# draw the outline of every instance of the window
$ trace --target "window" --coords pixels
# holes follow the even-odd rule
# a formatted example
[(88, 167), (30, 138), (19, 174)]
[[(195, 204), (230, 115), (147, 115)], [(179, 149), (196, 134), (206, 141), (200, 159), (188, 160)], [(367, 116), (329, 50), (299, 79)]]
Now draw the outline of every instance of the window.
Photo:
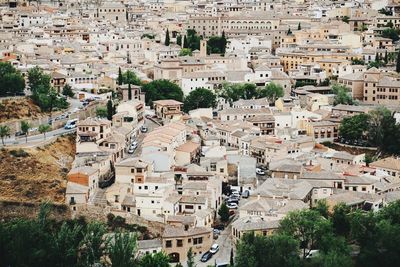
[(135, 169), (132, 168), (131, 171), (131, 173), (134, 173)]
[(198, 209), (201, 210), (201, 206), (198, 206)]
[(193, 238), (193, 244), (195, 245), (204, 243), (203, 242), (203, 238), (201, 237), (197, 238)]
[(177, 247), (182, 247), (183, 245), (183, 240), (179, 239), (177, 241)]
[(144, 186), (144, 189), (147, 190), (148, 190), (148, 186)]
[(172, 241), (171, 240), (167, 240), (166, 242), (166, 246), (167, 248), (171, 248), (172, 246)]
[(220, 173), (223, 173), (224, 172), (224, 168), (220, 168)]

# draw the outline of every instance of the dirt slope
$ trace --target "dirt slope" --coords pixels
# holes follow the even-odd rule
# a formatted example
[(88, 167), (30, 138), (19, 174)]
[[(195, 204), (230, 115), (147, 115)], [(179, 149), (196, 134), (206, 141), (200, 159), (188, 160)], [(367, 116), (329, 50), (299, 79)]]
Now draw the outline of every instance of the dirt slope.
[(0, 102), (0, 122), (11, 121), (9, 120), (25, 119), (27, 118), (34, 119), (46, 114), (41, 112), (40, 108), (36, 105), (33, 102), (30, 98), (21, 98), (19, 99), (10, 99), (4, 100)]
[(75, 136), (67, 136), (65, 137), (59, 137), (54, 143), (38, 148), (31, 148), (22, 150), (2, 149), (0, 152), (0, 200), (17, 201), (38, 202), (49, 200), (55, 203), (63, 203), (66, 184), (66, 175), (70, 169), (75, 155)]

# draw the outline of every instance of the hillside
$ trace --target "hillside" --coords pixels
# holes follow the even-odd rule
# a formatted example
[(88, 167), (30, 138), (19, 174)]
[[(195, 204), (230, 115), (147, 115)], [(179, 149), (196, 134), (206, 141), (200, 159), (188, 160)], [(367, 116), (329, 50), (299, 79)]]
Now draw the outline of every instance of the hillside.
[(15, 99), (8, 99), (0, 101), (0, 123), (3, 122), (13, 120), (23, 119), (27, 118), (34, 119), (44, 115), (41, 111), (39, 107), (33, 103), (33, 101), (29, 98), (17, 98)]
[(40, 202), (46, 200), (56, 203), (63, 203), (66, 184), (66, 175), (70, 169), (75, 155), (75, 139), (73, 135), (63, 137), (59, 137), (54, 143), (39, 148), (19, 149), (2, 149), (0, 152), (0, 200), (31, 202)]

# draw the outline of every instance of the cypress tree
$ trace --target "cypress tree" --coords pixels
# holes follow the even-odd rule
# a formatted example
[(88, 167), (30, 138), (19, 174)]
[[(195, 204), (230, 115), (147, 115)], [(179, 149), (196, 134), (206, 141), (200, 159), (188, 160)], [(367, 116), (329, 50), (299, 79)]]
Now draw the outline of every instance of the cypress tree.
[(128, 85), (128, 99), (131, 100), (132, 100), (132, 90), (130, 82)]
[(290, 26), (287, 33), (287, 35), (291, 35), (292, 33), (291, 28), (290, 30)]
[(400, 53), (399, 51), (397, 55), (396, 68), (396, 72), (400, 73)]
[(188, 48), (188, 43), (186, 35), (185, 34), (183, 44), (183, 48)]
[(385, 51), (384, 60), (385, 64), (389, 63), (388, 62), (388, 55), (387, 51)]
[(108, 100), (107, 105), (107, 119), (111, 121), (112, 119), (112, 117), (114, 112), (112, 100), (110, 100), (112, 99)]
[(298, 25), (298, 30), (301, 30), (301, 26), (300, 21)]
[(165, 46), (169, 46), (170, 44), (170, 40), (169, 31), (167, 28), (165, 39)]
[(379, 55), (378, 52), (376, 54), (375, 61), (378, 62), (381, 60)]
[(122, 85), (123, 83), (123, 78), (121, 69), (119, 66), (118, 77), (118, 85)]
[(177, 43), (176, 41), (177, 45), (179, 45), (181, 48), (182, 44), (182, 36), (180, 35), (178, 35), (176, 39), (177, 39)]

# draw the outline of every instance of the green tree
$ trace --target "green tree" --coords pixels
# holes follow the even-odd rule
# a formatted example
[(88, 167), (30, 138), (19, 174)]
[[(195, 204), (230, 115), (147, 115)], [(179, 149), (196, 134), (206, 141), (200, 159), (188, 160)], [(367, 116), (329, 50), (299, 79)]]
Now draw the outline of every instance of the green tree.
[(169, 267), (169, 256), (162, 252), (157, 252), (159, 253), (147, 254), (140, 259), (139, 266), (142, 267)]
[(292, 35), (292, 30), (291, 32), (290, 26), (287, 32), (287, 35)]
[(226, 99), (231, 103), (236, 101), (240, 99), (250, 99), (260, 97), (259, 92), (254, 84), (247, 83), (241, 84), (224, 83), (222, 89), (219, 93), (220, 96)]
[(0, 62), (0, 96), (6, 96), (11, 95), (22, 94), (24, 90), (25, 86), (25, 81), (23, 77), (20, 72), (15, 69), (10, 63), (6, 62)]
[(62, 92), (62, 93), (64, 96), (73, 97), (74, 95), (74, 93), (71, 86), (69, 84), (65, 84), (67, 85), (64, 85)]
[(332, 91), (335, 95), (334, 101), (334, 105), (342, 104), (353, 105), (354, 103), (354, 102), (350, 94), (349, 95), (349, 90), (346, 86), (336, 84), (332, 86)]
[(128, 99), (131, 100), (132, 100), (132, 90), (130, 82), (128, 85)]
[(400, 40), (399, 35), (397, 30), (392, 28), (389, 28), (382, 31), (382, 37), (392, 39), (393, 42)]
[(271, 82), (272, 83), (267, 84), (264, 89), (259, 90), (259, 94), (257, 95), (261, 98), (262, 97), (266, 97), (271, 104), (276, 102), (277, 99), (284, 96), (284, 91), (282, 87), (282, 86), (279, 85)]
[(226, 222), (228, 221), (230, 216), (229, 211), (229, 209), (225, 203), (222, 203), (218, 211), (218, 215), (220, 216), (222, 222)]
[(349, 23), (350, 18), (347, 16), (343, 16), (342, 19), (343, 22), (348, 23)]
[(165, 43), (164, 41), (165, 46), (169, 46), (170, 44), (170, 37), (168, 27), (167, 29), (165, 39)]
[(112, 100), (110, 100), (112, 99), (108, 100), (107, 105), (107, 119), (111, 121), (112, 119), (113, 114), (114, 116), (114, 109)]
[(137, 247), (137, 236), (131, 233), (115, 232), (113, 236), (109, 241), (107, 247), (107, 251), (111, 262), (113, 267), (122, 267), (133, 266), (135, 263), (135, 255)]
[(44, 91), (48, 92), (50, 89), (50, 83), (51, 77), (43, 72), (40, 68), (36, 66), (28, 71), (28, 82), (30, 89), (31, 90), (33, 94), (38, 91)]
[(187, 267), (195, 267), (196, 265), (194, 259), (194, 257), (193, 252), (191, 247), (190, 247), (187, 253)]
[(187, 31), (186, 38), (187, 43), (187, 47), (184, 46), (184, 48), (189, 48), (193, 51), (201, 49), (200, 48), (200, 43), (201, 37), (197, 35), (196, 31), (192, 29), (188, 29)]
[(352, 60), (351, 64), (354, 65), (365, 65), (365, 61), (357, 58), (356, 58), (352, 59)]
[(54, 265), (57, 266), (64, 267), (71, 266), (76, 266), (78, 258), (78, 250), (83, 230), (81, 225), (75, 224), (69, 224), (66, 222), (64, 222), (56, 233), (54, 233), (51, 241), (52, 245), (51, 256), (54, 260), (59, 262), (60, 264)]
[(10, 136), (10, 128), (6, 125), (0, 125), (0, 137), (2, 141), (3, 146), (5, 145), (4, 140), (5, 137)]
[(350, 233), (350, 221), (349, 219), (350, 209), (347, 205), (343, 203), (338, 203), (340, 204), (335, 205), (333, 209), (332, 217), (331, 219), (333, 228), (336, 235), (344, 236), (347, 237)]
[(234, 267), (246, 267), (250, 266), (255, 267), (291, 267), (300, 266), (300, 263), (298, 255), (298, 242), (289, 236), (283, 235), (279, 235), (266, 236), (256, 235), (253, 233), (245, 233), (237, 245), (235, 263)]
[(325, 199), (321, 199), (323, 200), (319, 200), (314, 208), (320, 215), (327, 219), (328, 219), (329, 215), (329, 209), (327, 203)]
[(185, 97), (183, 109), (185, 112), (189, 112), (191, 110), (199, 108), (212, 108), (216, 106), (216, 95), (208, 89), (202, 88), (196, 88), (196, 89), (192, 91)]
[(389, 63), (388, 62), (388, 54), (387, 50), (385, 51), (384, 60), (385, 64)]
[(39, 125), (38, 130), (40, 133), (44, 135), (44, 139), (46, 139), (46, 134), (49, 130), (50, 132), (51, 126), (48, 124), (41, 124), (43, 125)]
[(121, 68), (119, 66), (118, 73), (118, 85), (122, 85), (123, 83), (123, 77)]
[(331, 232), (331, 226), (330, 222), (320, 215), (319, 211), (311, 210), (301, 210), (290, 213), (281, 221), (279, 231), (281, 233), (293, 237), (300, 242), (303, 253), (302, 252), (304, 260), (309, 254), (311, 249), (319, 242), (321, 237), (324, 233)]
[(127, 71), (123, 73), (122, 78), (123, 76), (123, 84), (141, 85), (141, 81), (140, 79), (133, 71), (127, 70)]
[(27, 144), (27, 140), (28, 132), (31, 127), (31, 126), (28, 122), (24, 121), (21, 121), (20, 125), (21, 131), (25, 136), (26, 142)]
[(301, 27), (301, 23), (299, 21), (297, 30), (299, 30), (299, 32), (302, 28)]
[(192, 52), (191, 49), (187, 48), (182, 48), (179, 54), (179, 56), (192, 56)]
[(188, 43), (186, 35), (184, 35), (183, 46), (183, 48), (189, 48), (188, 45)]
[(162, 79), (158, 80), (155, 80), (149, 83), (145, 84), (142, 88), (146, 95), (146, 102), (148, 105), (152, 105), (153, 101), (160, 100), (172, 99), (178, 101), (183, 101), (183, 92), (181, 88), (177, 85), (176, 84), (169, 81), (167, 80)]
[(80, 266), (92, 266), (96, 263), (99, 263), (100, 259), (104, 253), (105, 247), (107, 243), (103, 238), (107, 231), (107, 230), (103, 223), (96, 222), (92, 222), (87, 225), (86, 230), (81, 241), (79, 246), (80, 248), (80, 259), (79, 257)]
[(212, 36), (208, 39), (207, 44), (207, 53), (210, 54), (214, 53), (219, 54), (224, 54), (226, 49), (226, 44), (227, 42), (223, 32), (223, 35), (219, 37), (220, 36)]
[(183, 36), (179, 35), (176, 37), (176, 40), (177, 46), (178, 44), (181, 48), (182, 44), (182, 37)]
[(355, 140), (362, 140), (367, 134), (367, 132), (369, 128), (369, 115), (363, 113), (350, 117), (346, 117), (343, 119), (339, 128), (340, 135), (344, 138), (348, 140), (354, 141)]
[(396, 66), (396, 72), (399, 73), (400, 73), (400, 52), (397, 53)]
[(230, 255), (230, 266), (234, 266), (234, 257), (233, 248), (231, 248)]

